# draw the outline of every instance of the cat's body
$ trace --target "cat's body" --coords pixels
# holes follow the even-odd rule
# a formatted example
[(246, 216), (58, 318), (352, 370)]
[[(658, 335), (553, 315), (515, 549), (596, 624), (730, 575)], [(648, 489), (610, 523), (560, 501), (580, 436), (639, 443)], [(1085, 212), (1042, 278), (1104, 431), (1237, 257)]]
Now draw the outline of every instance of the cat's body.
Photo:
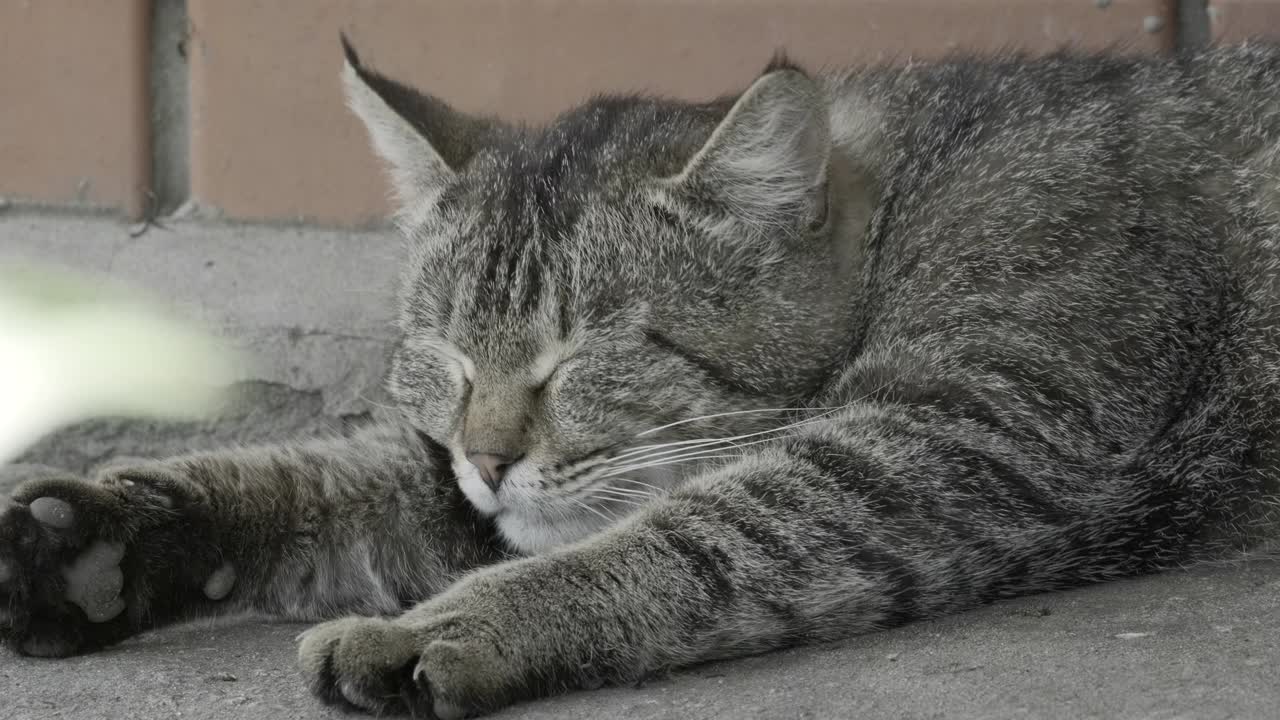
[(397, 180), (411, 252), (391, 387), (404, 419), (346, 439), (188, 457), (107, 472), (102, 485), (60, 480), (26, 485), (0, 520), (0, 590), (8, 595), (9, 642), (26, 653), (59, 655), (99, 646), (177, 617), (250, 608), (303, 618), (406, 613), (394, 619), (346, 619), (319, 626), (302, 641), (301, 660), (320, 696), (371, 710), (420, 709), (452, 716), (567, 688), (631, 679), (696, 661), (851, 635), (1004, 597), (1155, 570), (1206, 554), (1239, 549), (1271, 533), (1280, 476), (1280, 49), (1259, 45), (1176, 59), (1062, 55), (1044, 59), (958, 60), (812, 78), (780, 61), (739, 97), (697, 106), (635, 98), (600, 98), (536, 132), (466, 117), (369, 72), (349, 53), (348, 94)]

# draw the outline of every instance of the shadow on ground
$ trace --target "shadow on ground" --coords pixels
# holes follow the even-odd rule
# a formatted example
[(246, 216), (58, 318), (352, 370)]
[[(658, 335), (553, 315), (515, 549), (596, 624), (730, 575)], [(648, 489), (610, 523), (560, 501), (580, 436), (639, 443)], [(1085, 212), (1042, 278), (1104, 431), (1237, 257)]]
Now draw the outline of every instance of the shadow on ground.
[[(1214, 566), (1001, 603), (969, 613), (842, 642), (701, 667), (632, 688), (611, 688), (526, 704), (496, 716), (508, 720), (590, 719), (671, 720), (846, 718), (900, 720), (912, 718), (1194, 718), (1198, 720), (1275, 717), (1280, 700), (1280, 561), (1257, 560), (1228, 566)], [(260, 720), (351, 717), (322, 707), (308, 696), (294, 665), (294, 638), (303, 625), (244, 622), (239, 624), (193, 625), (157, 631), (100, 654), (63, 661), (33, 661), (0, 652), (0, 715), (8, 719), (97, 718)]]

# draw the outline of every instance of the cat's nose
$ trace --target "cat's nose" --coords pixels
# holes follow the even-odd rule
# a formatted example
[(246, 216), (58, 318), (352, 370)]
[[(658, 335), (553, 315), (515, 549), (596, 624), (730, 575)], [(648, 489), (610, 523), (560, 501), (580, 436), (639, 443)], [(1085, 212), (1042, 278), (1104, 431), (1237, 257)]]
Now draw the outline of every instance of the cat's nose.
[(481, 452), (466, 452), (467, 460), (479, 470), (482, 479), (491, 490), (496, 493), (502, 481), (506, 471), (518, 458), (501, 454)]

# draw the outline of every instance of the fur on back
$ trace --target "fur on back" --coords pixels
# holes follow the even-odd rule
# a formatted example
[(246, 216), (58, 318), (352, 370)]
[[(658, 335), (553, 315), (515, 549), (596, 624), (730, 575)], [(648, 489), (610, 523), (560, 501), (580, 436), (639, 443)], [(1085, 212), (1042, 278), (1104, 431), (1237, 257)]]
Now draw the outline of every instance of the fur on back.
[[(874, 452), (922, 456), (911, 478), (897, 477), (926, 503), (933, 493), (974, 494), (999, 501), (955, 522), (1028, 524), (1088, 516), (1160, 488), (1193, 491), (1196, 518), (1177, 537), (1261, 511), (1274, 411), (1273, 292), (1277, 52), (1269, 46), (1215, 51), (1179, 60), (1063, 53), (1044, 58), (966, 59), (811, 76), (785, 60), (775, 62), (745, 94), (701, 104), (632, 96), (597, 97), (538, 129), (467, 117), (479, 141), (401, 215), (412, 249), (391, 388), (414, 423), (452, 451), (464, 490), (518, 548), (533, 552), (581, 537), (628, 513), (648, 494), (667, 493), (706, 466), (754, 462), (750, 457), (805, 443), (820, 415), (901, 437)], [(483, 486), (466, 460), (467, 444), (493, 442), (492, 427), (521, 457), (496, 493)], [(433, 148), (452, 141), (405, 103), (361, 109), (362, 117), (405, 113)], [(348, 69), (348, 84), (395, 85), (357, 62)]]

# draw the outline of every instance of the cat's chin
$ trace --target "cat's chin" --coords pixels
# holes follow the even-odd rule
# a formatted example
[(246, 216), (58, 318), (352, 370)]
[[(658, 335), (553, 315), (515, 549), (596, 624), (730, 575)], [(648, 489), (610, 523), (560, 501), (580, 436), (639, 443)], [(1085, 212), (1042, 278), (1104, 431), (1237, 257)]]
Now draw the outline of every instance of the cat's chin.
[(540, 513), (523, 513), (515, 511), (505, 511), (496, 516), (495, 521), (501, 533), (512, 548), (523, 554), (531, 555), (546, 552), (588, 537), (603, 529), (607, 525), (602, 520), (589, 515), (585, 517), (547, 517)]
[(454, 467), (459, 485), (467, 499), (478, 512), (493, 519), (502, 535), (513, 549), (523, 554), (538, 554), (585, 538), (612, 524), (605, 521), (604, 516), (571, 507), (548, 511), (543, 504), (547, 500), (539, 496), (540, 475), (532, 467), (516, 466), (499, 493), (495, 493), (484, 483), (475, 467), (468, 462), (455, 462)]

